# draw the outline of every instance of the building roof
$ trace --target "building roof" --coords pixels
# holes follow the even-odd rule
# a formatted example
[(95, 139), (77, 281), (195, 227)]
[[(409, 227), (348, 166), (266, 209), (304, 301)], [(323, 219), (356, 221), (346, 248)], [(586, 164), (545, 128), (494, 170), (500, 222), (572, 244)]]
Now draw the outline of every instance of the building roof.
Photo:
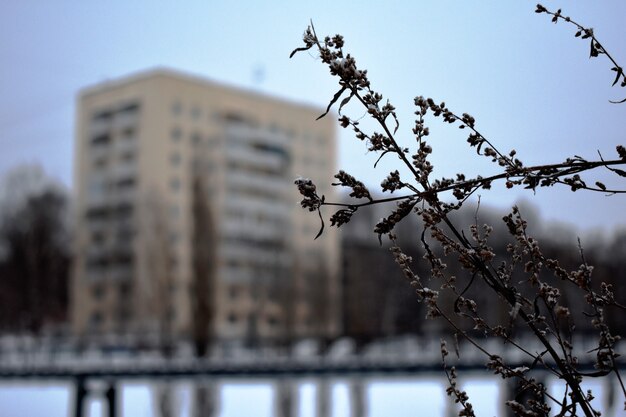
[(158, 77), (163, 77), (197, 84), (201, 86), (227, 90), (234, 92), (285, 105), (298, 107), (316, 112), (322, 113), (326, 110), (320, 106), (273, 95), (249, 88), (216, 81), (204, 76), (191, 73), (167, 67), (155, 67), (149, 69), (136, 72), (130, 74), (119, 78), (108, 80), (89, 86), (82, 88), (78, 93), (79, 98), (85, 97), (90, 95), (117, 88), (121, 88), (127, 85), (140, 81)]

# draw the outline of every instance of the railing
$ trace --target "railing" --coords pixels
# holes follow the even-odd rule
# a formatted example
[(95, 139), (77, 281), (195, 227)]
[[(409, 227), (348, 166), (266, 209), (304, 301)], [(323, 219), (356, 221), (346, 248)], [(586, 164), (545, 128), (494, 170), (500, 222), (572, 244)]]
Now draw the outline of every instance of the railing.
[[(36, 339), (25, 339), (23, 344), (16, 340), (0, 344), (0, 380), (64, 380), (74, 384), (73, 416), (82, 417), (87, 399), (99, 390), (93, 386), (105, 386), (100, 392), (108, 405), (108, 417), (115, 417), (119, 406), (118, 392), (122, 382), (148, 380), (152, 383), (159, 381), (193, 380), (201, 384), (208, 382), (214, 384), (218, 381), (246, 380), (265, 381), (274, 385), (274, 413), (279, 417), (294, 416), (295, 389), (298, 381), (316, 381), (318, 394), (328, 388), (329, 381), (338, 380), (349, 381), (354, 416), (366, 416), (365, 381), (391, 377), (415, 377), (426, 375), (442, 377), (438, 340), (408, 338), (400, 340), (374, 343), (357, 354), (350, 343), (344, 341), (333, 345), (325, 355), (319, 355), (313, 350), (300, 349), (293, 352), (291, 356), (281, 356), (278, 351), (263, 351), (262, 356), (243, 350), (230, 358), (218, 353), (206, 359), (189, 356), (176, 356), (167, 358), (157, 353), (148, 354), (130, 351), (104, 352), (79, 355), (65, 350), (46, 356), (45, 351), (50, 349), (51, 343), (36, 343)], [(469, 354), (471, 349), (461, 345), (461, 358), (467, 358), (455, 364), (461, 375), (477, 373), (485, 376), (484, 358)], [(522, 366), (524, 362), (515, 360), (511, 350), (494, 340), (488, 342), (493, 353), (501, 355), (507, 364), (513, 367)], [(533, 376), (540, 381), (548, 377), (547, 372), (539, 370)], [(582, 371), (593, 369), (593, 364), (582, 362), (578, 368)], [(318, 407), (325, 403), (327, 408), (331, 397), (318, 398)], [(587, 340), (581, 339), (577, 345), (581, 351), (587, 348)], [(514, 390), (513, 386), (503, 382), (499, 389)], [(530, 341), (524, 345), (531, 350), (533, 345)], [(515, 394), (505, 393), (509, 399)]]
[(283, 147), (287, 147), (289, 143), (289, 137), (284, 133), (278, 131), (274, 132), (267, 129), (262, 129), (241, 124), (231, 124), (226, 127), (226, 133), (228, 140), (233, 140), (248, 144), (251, 143), (258, 143), (269, 144)]
[(227, 160), (251, 167), (262, 169), (266, 169), (275, 172), (280, 172), (285, 168), (286, 164), (285, 160), (280, 155), (260, 152), (248, 147), (227, 147), (225, 152)]

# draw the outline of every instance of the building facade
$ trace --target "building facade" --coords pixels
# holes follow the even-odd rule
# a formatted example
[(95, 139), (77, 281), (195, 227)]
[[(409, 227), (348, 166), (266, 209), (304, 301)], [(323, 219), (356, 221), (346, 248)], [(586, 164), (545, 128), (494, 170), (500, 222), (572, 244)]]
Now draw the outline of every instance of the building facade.
[(340, 292), (339, 279), (340, 246), (335, 229), (314, 240), (320, 219), (299, 207), (299, 196), (292, 180), (300, 175), (316, 179), (322, 193), (331, 198), (336, 149), (335, 118), (314, 119), (324, 110), (230, 87), (169, 70), (154, 70), (83, 90), (79, 96), (75, 142), (76, 239), (71, 293), (72, 327), (76, 335), (151, 335), (204, 342), (216, 338), (222, 340), (292, 340), (303, 337), (331, 337), (339, 331)]

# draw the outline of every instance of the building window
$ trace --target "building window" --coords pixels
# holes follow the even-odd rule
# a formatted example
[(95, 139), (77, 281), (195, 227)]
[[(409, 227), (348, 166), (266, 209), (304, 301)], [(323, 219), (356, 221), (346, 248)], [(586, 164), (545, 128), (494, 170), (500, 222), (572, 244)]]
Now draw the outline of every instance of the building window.
[(128, 321), (131, 317), (131, 314), (130, 307), (126, 305), (118, 309), (117, 314), (117, 319), (120, 331), (121, 330), (123, 330)]
[(92, 292), (93, 298), (97, 300), (101, 300), (104, 298), (105, 290), (104, 286), (100, 285), (97, 285), (92, 288)]
[(192, 145), (196, 146), (201, 144), (202, 142), (202, 137), (200, 133), (196, 132), (192, 134), (190, 138), (191, 140)]
[(127, 282), (124, 282), (119, 284), (118, 288), (118, 292), (120, 297), (125, 299), (129, 297), (130, 297), (132, 290), (131, 284)]
[(119, 204), (114, 209), (118, 219), (127, 219), (131, 217), (133, 213), (133, 207), (131, 203), (127, 202), (123, 202)]
[(170, 217), (173, 219), (179, 219), (180, 217), (181, 210), (179, 206), (177, 205), (172, 205), (170, 208)]
[(182, 137), (182, 130), (178, 127), (176, 127), (172, 129), (170, 136), (173, 142), (179, 142)]
[(121, 158), (124, 163), (130, 164), (134, 162), (135, 156), (133, 152), (131, 151), (130, 151), (123, 154), (122, 154)]
[(194, 158), (192, 162), (192, 167), (194, 172), (202, 173), (200, 172), (202, 172), (205, 165), (205, 161), (201, 158)]
[(92, 243), (95, 245), (103, 245), (106, 239), (105, 234), (101, 231), (97, 231), (92, 233)]
[(276, 133), (280, 131), (279, 125), (274, 122), (272, 122), (269, 127), (269, 131), (273, 133)]
[(97, 170), (105, 170), (107, 166), (107, 160), (105, 157), (101, 157), (94, 160), (94, 169)]
[(97, 121), (101, 121), (106, 122), (111, 120), (113, 115), (112, 111), (107, 109), (108, 110), (103, 110), (99, 112), (94, 113), (92, 117), (92, 120)]
[(170, 162), (172, 166), (179, 166), (181, 162), (182, 158), (180, 154), (181, 153), (175, 152), (170, 155)]
[(181, 268), (182, 266), (178, 259), (178, 257), (174, 254), (170, 254), (169, 259), (169, 265), (173, 274), (180, 273)]
[(125, 128), (122, 133), (122, 139), (127, 140), (133, 140), (135, 136), (135, 128), (131, 127), (127, 127), (129, 128)]
[(92, 145), (99, 146), (101, 146), (109, 144), (111, 140), (110, 134), (109, 133), (106, 133), (93, 137), (91, 141)]
[(199, 119), (201, 115), (201, 111), (199, 107), (195, 106), (194, 106), (191, 111), (191, 116), (193, 120), (197, 120)]
[(238, 288), (234, 286), (230, 286), (229, 291), (229, 296), (231, 300), (233, 300), (237, 298), (239, 294)]
[(178, 101), (177, 101), (172, 104), (171, 111), (173, 115), (180, 115), (182, 112), (182, 104)]
[(109, 216), (109, 211), (106, 207), (98, 206), (99, 207), (94, 207), (87, 209), (85, 213), (85, 217), (86, 219), (91, 221), (104, 220), (108, 218)]
[(93, 311), (89, 319), (89, 325), (92, 329), (96, 329), (97, 328), (102, 324), (103, 318), (102, 314), (98, 311)]
[(206, 141), (209, 148), (214, 148), (220, 145), (220, 137), (218, 136), (211, 136), (213, 137), (208, 137)]
[(107, 190), (107, 183), (106, 178), (102, 175), (93, 175), (88, 181), (87, 188), (88, 186), (87, 198), (88, 196), (88, 201), (96, 202), (100, 202), (106, 196)]
[(236, 111), (228, 111), (230, 112), (225, 112), (222, 116), (222, 118), (225, 122), (230, 123), (237, 124), (241, 123), (242, 124), (248, 124), (249, 122), (246, 117), (242, 114)]
[(181, 187), (181, 182), (179, 178), (172, 178), (170, 182), (170, 188), (174, 191), (179, 191)]
[(138, 112), (139, 108), (139, 104), (137, 103), (129, 103), (118, 110), (118, 113), (122, 113), (133, 114)]
[(117, 187), (120, 189), (130, 189), (134, 188), (135, 184), (135, 179), (133, 178), (126, 178), (119, 180), (117, 183)]

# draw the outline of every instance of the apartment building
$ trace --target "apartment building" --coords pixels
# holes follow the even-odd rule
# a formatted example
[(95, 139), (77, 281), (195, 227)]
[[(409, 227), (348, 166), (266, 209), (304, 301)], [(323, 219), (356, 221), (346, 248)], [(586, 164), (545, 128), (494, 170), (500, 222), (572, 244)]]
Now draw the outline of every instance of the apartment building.
[(75, 140), (76, 256), (72, 276), (71, 318), (73, 331), (80, 336), (119, 335), (230, 340), (291, 340), (302, 337), (331, 336), (339, 332), (340, 291), (339, 280), (340, 244), (335, 230), (328, 230), (315, 241), (320, 219), (300, 208), (298, 194), (292, 180), (299, 176), (315, 178), (321, 193), (332, 199), (331, 179), (335, 169), (336, 147), (335, 118), (314, 120), (324, 110), (221, 84), (169, 70), (157, 69), (87, 88), (79, 94)]

